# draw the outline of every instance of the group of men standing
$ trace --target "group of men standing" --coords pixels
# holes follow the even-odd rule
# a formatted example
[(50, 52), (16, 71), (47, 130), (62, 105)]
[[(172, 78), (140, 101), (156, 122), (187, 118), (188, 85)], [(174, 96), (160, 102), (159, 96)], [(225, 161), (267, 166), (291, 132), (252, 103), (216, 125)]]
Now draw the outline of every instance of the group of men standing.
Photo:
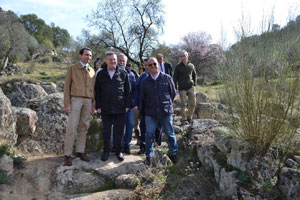
[[(64, 152), (65, 156), (65, 164), (70, 167), (72, 164), (71, 156), (76, 135), (77, 133), (76, 152), (76, 156), (82, 160), (87, 162), (91, 160), (84, 152), (85, 148), (86, 136), (89, 126), (92, 114), (96, 111), (101, 114), (103, 126), (102, 130), (104, 145), (103, 152), (101, 156), (102, 161), (108, 160), (112, 146), (119, 161), (124, 161), (123, 152), (130, 155), (130, 143), (132, 138), (133, 126), (133, 115), (134, 111), (140, 111), (141, 120), (140, 127), (140, 153), (146, 153), (146, 159), (145, 164), (149, 165), (154, 154), (154, 143), (161, 134), (161, 127), (167, 136), (171, 161), (172, 160), (175, 164), (178, 160), (178, 147), (173, 127), (173, 101), (176, 95), (176, 89), (179, 88), (179, 92), (182, 105), (181, 108), (182, 119), (191, 121), (195, 106), (195, 97), (196, 73), (194, 65), (188, 62), (188, 55), (185, 51), (181, 53), (181, 62), (176, 66), (173, 75), (173, 70), (172, 65), (163, 61), (163, 54), (158, 54), (156, 58), (151, 57), (144, 62), (146, 70), (137, 80), (135, 74), (126, 66), (127, 62), (127, 57), (123, 54), (116, 55), (114, 52), (107, 52), (104, 61), (106, 65), (95, 75), (94, 69), (88, 65), (92, 58), (92, 51), (88, 48), (82, 48), (79, 53), (80, 61), (68, 68), (65, 84), (64, 93), (65, 112), (69, 113), (69, 118), (66, 132)], [(189, 98), (189, 108), (186, 115), (185, 108), (186, 98), (187, 94)], [(111, 142), (111, 134), (114, 135)]]

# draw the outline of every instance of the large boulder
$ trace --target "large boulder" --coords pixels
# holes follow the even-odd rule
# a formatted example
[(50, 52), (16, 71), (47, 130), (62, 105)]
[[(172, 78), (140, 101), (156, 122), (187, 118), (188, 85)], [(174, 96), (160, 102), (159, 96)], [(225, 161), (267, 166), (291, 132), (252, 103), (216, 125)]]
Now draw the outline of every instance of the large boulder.
[(8, 98), (10, 99), (13, 106), (18, 107), (27, 107), (27, 102), (32, 99), (41, 99), (48, 95), (46, 91), (44, 90), (42, 86), (35, 84), (28, 83), (24, 82), (25, 83), (14, 83), (14, 85), (16, 88), (16, 90), (8, 94)]
[(16, 131), (16, 133), (20, 136), (25, 136), (30, 135), (34, 133), (36, 129), (36, 123), (38, 119), (36, 112), (28, 108), (13, 107), (14, 110), (17, 116)]
[(191, 125), (189, 125), (189, 128), (187, 132), (187, 136), (189, 140), (189, 146), (190, 144), (192, 148), (206, 145), (210, 145), (213, 144), (214, 140), (214, 131), (213, 131), (216, 127), (220, 127), (221, 126), (219, 122), (215, 120), (209, 119), (195, 119), (191, 121)]
[(24, 93), (25, 97), (30, 100), (30, 99), (34, 99), (36, 98), (40, 99), (48, 95), (46, 91), (39, 85), (33, 84), (24, 83), (19, 85), (20, 90)]
[(284, 197), (284, 199), (294, 200), (298, 200), (300, 196), (300, 170), (285, 167), (281, 169), (279, 175), (279, 181), (278, 185), (281, 192)]
[(198, 149), (197, 153), (198, 157), (204, 168), (209, 169), (213, 169), (214, 175), (214, 177), (220, 189), (224, 196), (232, 197), (237, 195), (238, 186), (237, 183), (236, 175), (237, 171), (230, 167), (226, 162), (226, 155), (219, 151), (215, 146), (211, 145), (212, 146), (204, 146)]
[(18, 88), (15, 89), (17, 90), (8, 94), (8, 98), (10, 99), (12, 105), (16, 107), (26, 107), (26, 104), (28, 100), (23, 92)]
[(131, 155), (125, 156), (125, 160), (121, 163), (114, 154), (111, 154), (107, 162), (100, 161), (101, 156), (99, 152), (96, 153), (92, 153), (88, 155), (92, 160), (89, 162), (85, 162), (77, 158), (73, 159), (73, 165), (69, 167), (61, 165), (56, 168), (52, 175), (52, 190), (68, 194), (75, 194), (93, 191), (106, 185), (111, 184), (112, 181), (116, 181), (118, 186), (124, 188), (124, 183), (130, 183), (131, 188), (135, 187), (140, 182), (134, 178), (130, 180), (124, 177), (121, 179), (122, 175), (134, 174), (136, 175), (141, 173), (146, 170), (146, 168), (143, 162), (143, 159), (138, 156)]
[(194, 117), (198, 118), (199, 119), (214, 119), (219, 120), (225, 118), (226, 114), (227, 112), (228, 114), (228, 109), (222, 104), (217, 103), (199, 102), (197, 102), (195, 109)]
[(36, 126), (36, 130), (30, 137), (26, 138), (21, 142), (19, 147), (24, 150), (28, 152), (37, 152), (50, 154), (53, 153), (61, 154), (63, 151), (64, 138), (66, 126), (68, 119), (68, 115), (64, 112), (63, 95), (62, 93), (54, 93), (47, 96), (42, 99), (33, 99), (28, 102), (28, 107), (37, 112), (38, 120)]
[(4, 171), (7, 175), (8, 175), (12, 174), (14, 170), (13, 167), (13, 162), (12, 158), (11, 158), (5, 154), (0, 158), (0, 170)]
[(55, 83), (51, 82), (44, 82), (40, 83), (40, 85), (48, 94), (57, 93), (58, 91), (56, 89), (57, 87)]
[(56, 191), (58, 191), (66, 194), (70, 194), (87, 192), (91, 192), (102, 186), (104, 186), (106, 182), (104, 178), (100, 176), (95, 173), (93, 173), (93, 170), (87, 171), (80, 170), (74, 166), (69, 167), (65, 166), (59, 166), (56, 170), (54, 174), (55, 174), (55, 179), (52, 181), (55, 181)]
[(210, 180), (210, 177), (203, 176), (203, 174), (202, 174), (196, 173), (198, 174), (192, 174), (181, 179), (178, 184), (175, 191), (169, 196), (165, 199), (168, 200), (173, 200), (177, 199), (184, 200), (193, 200), (208, 199), (212, 200), (223, 199), (218, 192), (216, 187), (212, 184), (213, 180)]
[(98, 152), (102, 150), (103, 149), (103, 145), (102, 132), (103, 125), (102, 124), (102, 120), (99, 118), (94, 117), (91, 121), (90, 123), (90, 127), (89, 127), (86, 139), (86, 143), (85, 152), (87, 153), (94, 152)]
[(118, 188), (123, 188), (134, 189), (140, 184), (140, 180), (138, 178), (135, 174), (125, 174), (118, 176), (116, 179), (115, 183)]
[(1, 88), (0, 89), (0, 145), (5, 145), (12, 146), (16, 144), (18, 135), (16, 133), (16, 116), (11, 104), (10, 100), (5, 96)]
[(208, 102), (208, 99), (206, 95), (202, 93), (197, 93), (196, 96), (196, 101), (197, 103), (201, 103)]

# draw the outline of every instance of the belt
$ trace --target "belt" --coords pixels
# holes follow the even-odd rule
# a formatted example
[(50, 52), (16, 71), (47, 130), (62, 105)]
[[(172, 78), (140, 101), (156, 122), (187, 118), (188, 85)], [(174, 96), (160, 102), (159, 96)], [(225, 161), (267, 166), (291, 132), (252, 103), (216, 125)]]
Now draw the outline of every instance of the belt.
[(87, 97), (79, 96), (72, 96), (70, 97), (80, 98), (93, 99), (91, 97)]

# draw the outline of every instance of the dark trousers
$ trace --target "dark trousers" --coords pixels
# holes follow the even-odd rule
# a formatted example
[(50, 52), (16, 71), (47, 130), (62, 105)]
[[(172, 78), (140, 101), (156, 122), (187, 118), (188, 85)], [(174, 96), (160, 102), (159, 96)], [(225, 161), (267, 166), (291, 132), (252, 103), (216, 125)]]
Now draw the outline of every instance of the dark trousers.
[(125, 122), (125, 113), (123, 114), (104, 114), (100, 115), (102, 116), (103, 129), (102, 132), (104, 144), (104, 152), (109, 152), (111, 147), (110, 148), (111, 140), (110, 142), (111, 138), (112, 127), (113, 129), (113, 146), (115, 147), (116, 153), (120, 153), (121, 152), (122, 138), (124, 130)]

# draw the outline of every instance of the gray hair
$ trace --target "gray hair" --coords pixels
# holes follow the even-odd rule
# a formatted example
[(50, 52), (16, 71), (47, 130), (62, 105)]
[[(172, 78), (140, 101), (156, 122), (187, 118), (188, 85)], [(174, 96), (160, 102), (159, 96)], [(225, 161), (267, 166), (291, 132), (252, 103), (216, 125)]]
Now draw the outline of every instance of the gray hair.
[(106, 57), (113, 55), (116, 55), (116, 53), (112, 52), (106, 52), (105, 54), (105, 58)]

